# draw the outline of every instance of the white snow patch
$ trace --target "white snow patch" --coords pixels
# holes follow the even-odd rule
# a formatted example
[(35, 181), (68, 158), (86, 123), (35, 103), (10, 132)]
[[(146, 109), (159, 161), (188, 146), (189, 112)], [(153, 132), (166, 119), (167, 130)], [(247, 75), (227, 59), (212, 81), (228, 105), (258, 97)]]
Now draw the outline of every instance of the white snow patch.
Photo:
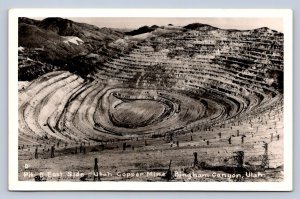
[(147, 32), (149, 33), (144, 33), (132, 36), (132, 38), (141, 39), (145, 39), (153, 35), (152, 34), (151, 32)]
[(83, 41), (79, 38), (74, 36), (63, 36), (64, 41), (62, 42), (70, 44), (69, 43), (69, 42), (74, 44), (79, 45), (85, 42)]
[(23, 52), (25, 48), (21, 46), (18, 47), (18, 51), (19, 51)]

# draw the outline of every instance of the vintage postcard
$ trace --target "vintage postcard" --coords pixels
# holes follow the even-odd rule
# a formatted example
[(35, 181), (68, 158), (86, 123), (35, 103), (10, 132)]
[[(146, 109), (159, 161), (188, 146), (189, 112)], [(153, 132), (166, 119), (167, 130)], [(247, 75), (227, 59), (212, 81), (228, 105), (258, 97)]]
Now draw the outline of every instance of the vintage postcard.
[(218, 191), (222, 190), (241, 191), (291, 191), (293, 174), (292, 141), (293, 101), (292, 66), (292, 11), (285, 9), (138, 9), (11, 9), (9, 16), (9, 190), (123, 190)]

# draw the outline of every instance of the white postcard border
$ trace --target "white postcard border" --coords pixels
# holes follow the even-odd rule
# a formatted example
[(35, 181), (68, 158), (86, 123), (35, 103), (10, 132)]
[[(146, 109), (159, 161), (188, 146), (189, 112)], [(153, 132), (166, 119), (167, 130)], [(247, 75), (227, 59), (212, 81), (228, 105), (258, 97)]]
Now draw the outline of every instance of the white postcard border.
[[(34, 9), (10, 9), (9, 14), (9, 82), (8, 86), (9, 94), (8, 102), (9, 110), (9, 166), (9, 190), (20, 191), (38, 191), (55, 190), (59, 191), (68, 190), (82, 191), (87, 190), (98, 190), (131, 191), (129, 190), (141, 191), (145, 190), (152, 191), (162, 191), (166, 190), (171, 191), (237, 191), (291, 191), (293, 179), (293, 33), (292, 10), (288, 9), (42, 9), (36, 8)], [(283, 18), (284, 22), (284, 133), (284, 180), (281, 182), (104, 182), (40, 182), (18, 181), (18, 83), (18, 17), (255, 17), (278, 17)]]

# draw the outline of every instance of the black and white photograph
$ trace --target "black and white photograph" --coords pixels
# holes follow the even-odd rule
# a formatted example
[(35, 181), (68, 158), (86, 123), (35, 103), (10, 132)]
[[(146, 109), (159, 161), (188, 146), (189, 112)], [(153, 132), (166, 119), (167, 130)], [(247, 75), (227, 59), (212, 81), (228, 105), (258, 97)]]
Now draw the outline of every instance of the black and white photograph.
[(93, 10), (61, 11), (24, 10), (11, 10), (10, 23), (10, 63), (9, 68), (10, 154), (10, 181), (16, 184), (15, 189), (64, 189), (61, 183), (67, 183), (65, 189), (75, 189), (128, 190), (137, 189), (182, 190), (237, 190), (239, 186), (244, 190), (290, 190), (292, 179), (292, 102), (292, 77), (291, 10), (190, 10), (148, 10), (138, 9), (134, 12), (124, 9), (124, 14), (115, 10), (105, 12)]

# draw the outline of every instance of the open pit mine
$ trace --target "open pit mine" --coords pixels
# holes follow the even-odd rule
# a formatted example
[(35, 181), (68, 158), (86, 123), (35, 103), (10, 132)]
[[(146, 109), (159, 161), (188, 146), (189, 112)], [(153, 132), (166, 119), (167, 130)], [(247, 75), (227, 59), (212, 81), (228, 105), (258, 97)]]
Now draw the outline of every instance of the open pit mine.
[(266, 182), (281, 181), (283, 177), (283, 44), (283, 34), (265, 27), (249, 30), (222, 29), (205, 24), (195, 23), (184, 26), (146, 26), (130, 31), (118, 30), (108, 27), (102, 28), (61, 18), (49, 18), (38, 20), (19, 18), (19, 54), (18, 127), (19, 131), (18, 140), (19, 180), (26, 181), (195, 181), (245, 181)]

